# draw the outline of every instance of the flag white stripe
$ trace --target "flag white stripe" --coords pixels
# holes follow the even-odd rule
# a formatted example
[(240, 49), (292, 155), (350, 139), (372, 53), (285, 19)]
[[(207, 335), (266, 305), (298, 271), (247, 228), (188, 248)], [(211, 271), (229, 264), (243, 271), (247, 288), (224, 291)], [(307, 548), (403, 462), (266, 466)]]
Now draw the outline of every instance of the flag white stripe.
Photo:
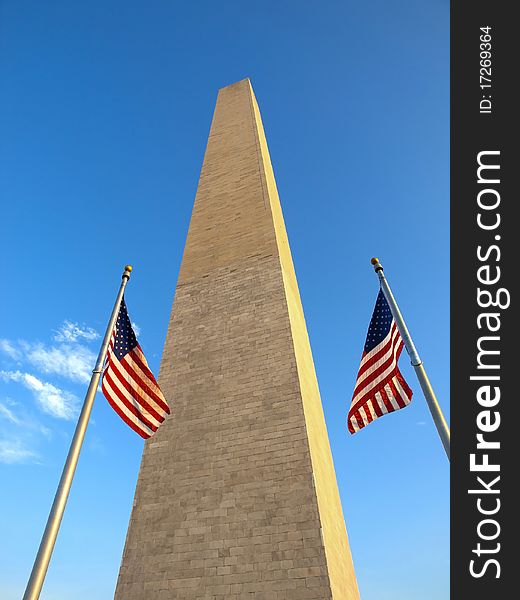
[(398, 410), (401, 408), (400, 407), (389, 384), (388, 384), (384, 386), (384, 391), (385, 389), (388, 398), (394, 410)]
[(375, 387), (382, 381), (391, 374), (396, 367), (397, 363), (397, 354), (403, 343), (402, 339), (400, 339), (399, 342), (395, 348), (393, 359), (391, 364), (381, 374), (368, 384), (356, 394), (352, 401), (352, 405), (355, 405), (357, 401), (367, 394), (371, 390)]
[(393, 382), (402, 400), (405, 404), (409, 404), (411, 401), (404, 389), (402, 387), (400, 381), (396, 378), (398, 377), (393, 377)]
[(369, 423), (367, 415), (365, 411), (365, 407), (363, 406), (361, 406), (358, 410), (359, 413), (364, 424), (365, 425), (367, 425)]
[[(131, 352), (124, 357), (123, 361), (127, 361), (128, 365), (134, 370), (136, 374), (157, 396), (163, 400), (164, 404), (167, 404), (161, 391), (155, 383), (150, 378), (146, 373), (144, 373), (136, 361), (132, 359)], [(153, 397), (150, 397), (143, 389), (142, 395), (143, 395), (150, 400), (148, 402), (154, 410), (161, 414), (166, 414), (164, 409), (159, 405)], [(141, 361), (145, 363), (144, 357), (141, 352), (140, 357)], [(133, 351), (134, 353), (137, 349), (136, 347)], [(124, 369), (124, 364), (122, 366)]]
[(373, 404), (374, 400), (372, 399), (370, 400), (369, 400), (365, 406), (365, 411), (368, 406), (368, 411), (369, 411), (373, 421), (374, 420), (377, 418), (377, 415), (374, 409)]
[[(164, 419), (158, 419), (148, 412), (124, 387), (118, 379), (116, 375), (112, 375), (111, 379), (112, 379), (114, 385), (111, 387), (116, 389), (125, 397), (127, 401), (137, 409), (144, 417), (147, 420), (157, 427), (161, 424)], [(123, 373), (123, 375), (128, 382), (136, 392), (140, 392), (140, 390), (129, 377), (129, 376), (121, 371), (121, 366), (115, 356), (111, 363), (112, 367)], [(120, 399), (116, 396), (112, 399), (117, 403), (121, 403)]]
[(130, 411), (121, 401), (117, 396), (112, 387), (108, 379), (104, 379), (103, 384), (109, 394), (111, 399), (125, 415), (125, 417), (129, 420), (136, 426), (140, 429), (148, 436), (153, 435), (153, 430), (151, 429)]
[(388, 410), (383, 400), (382, 396), (380, 392), (376, 392), (375, 397), (376, 400), (379, 406), (381, 411), (383, 414), (387, 414)]
[[(164, 418), (167, 413), (144, 391), (138, 383), (134, 381), (131, 375), (125, 370), (124, 365), (120, 363), (116, 356), (112, 356), (111, 364), (132, 387), (144, 401), (150, 405), (158, 414)], [(129, 364), (137, 373), (141, 371), (136, 368), (135, 362), (130, 359), (130, 353), (125, 356), (124, 360), (128, 361)], [(143, 406), (142, 411), (147, 411)], [(144, 381), (150, 381), (147, 377)], [(113, 378), (118, 379), (115, 375)]]
[[(158, 397), (162, 399), (165, 404), (167, 403), (161, 390), (157, 383), (149, 378), (149, 376), (144, 373), (139, 367), (141, 373), (143, 373), (142, 377), (147, 381), (150, 388), (155, 392)], [(149, 366), (145, 357), (140, 347), (136, 346), (133, 351), (139, 358), (142, 363), (149, 369)]]
[(362, 358), (360, 365), (361, 368), (364, 364), (372, 359), (374, 355), (376, 355), (381, 349), (383, 347), (387, 344), (390, 338), (394, 337), (397, 327), (393, 324), (385, 338), (370, 351), (365, 355)]
[[(376, 361), (367, 369), (361, 375), (356, 382), (356, 388), (367, 378), (374, 372), (379, 368), (388, 360), (389, 360), (393, 353), (395, 353), (398, 341), (396, 345), (396, 339), (399, 333), (396, 329), (391, 339), (391, 343), (386, 352), (381, 358)], [(361, 368), (366, 361), (362, 361), (360, 368)], [(384, 344), (378, 347), (382, 348)], [(386, 340), (384, 343), (386, 344)]]

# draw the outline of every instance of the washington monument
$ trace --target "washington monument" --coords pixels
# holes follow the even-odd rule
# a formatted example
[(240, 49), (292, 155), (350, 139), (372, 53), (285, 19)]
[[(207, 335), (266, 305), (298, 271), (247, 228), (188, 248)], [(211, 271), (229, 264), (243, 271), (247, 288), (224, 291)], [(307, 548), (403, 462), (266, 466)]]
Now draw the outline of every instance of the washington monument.
[(289, 246), (259, 109), (248, 78), (219, 91), (179, 275), (160, 370), (159, 383), (172, 408), (170, 416), (145, 445), (115, 596), (116, 600), (210, 599), (215, 600), (301, 600), (310, 599), (355, 600), (359, 597), (310, 346)]

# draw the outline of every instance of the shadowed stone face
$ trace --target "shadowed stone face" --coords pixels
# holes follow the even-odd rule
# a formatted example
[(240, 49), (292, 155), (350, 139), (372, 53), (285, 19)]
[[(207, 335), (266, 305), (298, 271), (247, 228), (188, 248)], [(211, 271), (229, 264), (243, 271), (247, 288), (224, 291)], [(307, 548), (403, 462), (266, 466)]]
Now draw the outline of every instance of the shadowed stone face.
[(219, 91), (182, 263), (158, 380), (173, 411), (145, 446), (127, 538), (115, 595), (116, 600), (202, 599), (223, 600), (294, 600), (317, 599), (354, 600), (359, 599), (305, 323), (259, 110), (248, 79)]

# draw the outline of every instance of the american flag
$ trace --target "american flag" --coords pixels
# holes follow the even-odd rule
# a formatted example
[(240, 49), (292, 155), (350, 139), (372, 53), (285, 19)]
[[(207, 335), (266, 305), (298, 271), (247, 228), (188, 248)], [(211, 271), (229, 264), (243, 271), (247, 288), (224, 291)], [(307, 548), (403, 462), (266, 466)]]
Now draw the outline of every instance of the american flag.
[(102, 379), (102, 390), (107, 400), (120, 417), (135, 431), (145, 439), (150, 437), (154, 433), (170, 411), (167, 403), (148, 364), (134, 333), (123, 297), (110, 341)]
[(401, 409), (410, 403), (412, 396), (412, 392), (400, 372), (397, 364), (404, 345), (387, 301), (380, 289), (369, 327), (351, 405), (348, 416), (348, 428), (350, 432), (354, 433), (382, 415)]

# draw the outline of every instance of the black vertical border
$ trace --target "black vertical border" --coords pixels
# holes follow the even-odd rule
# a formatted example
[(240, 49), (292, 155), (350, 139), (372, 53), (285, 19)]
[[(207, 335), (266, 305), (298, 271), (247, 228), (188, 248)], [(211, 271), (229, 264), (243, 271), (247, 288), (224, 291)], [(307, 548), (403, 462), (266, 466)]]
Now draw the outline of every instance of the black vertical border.
[[(519, 391), (513, 387), (515, 371), (520, 372), (520, 351), (514, 343), (520, 332), (516, 317), (515, 237), (520, 239), (520, 221), (513, 216), (515, 205), (520, 205), (519, 192), (513, 188), (520, 174), (520, 156), (513, 139), (518, 136), (518, 118), (514, 108), (520, 57), (517, 41), (520, 37), (518, 23), (513, 16), (514, 3), (499, 0), (489, 1), (451, 2), (451, 344), (451, 422), (452, 444), (451, 477), (451, 598), (455, 600), (496, 600), (516, 597), (519, 592), (513, 579), (520, 571), (516, 558), (517, 551), (515, 533), (518, 528), (520, 504), (517, 481), (520, 434), (520, 423), (518, 419)], [(484, 264), (500, 267), (501, 279), (494, 288), (503, 287), (511, 292), (511, 304), (508, 309), (499, 310), (501, 323), (499, 349), (501, 399), (497, 407), (489, 410), (500, 412), (500, 428), (487, 438), (500, 441), (501, 449), (488, 451), (490, 462), (500, 464), (500, 473), (479, 473), (470, 471), (470, 455), (476, 452), (480, 462), (482, 453), (476, 450), (477, 416), (484, 408), (477, 403), (476, 394), (481, 382), (470, 381), (470, 376), (485, 374), (477, 369), (477, 339), (486, 333), (477, 326), (478, 313), (492, 310), (479, 308), (477, 301), (478, 282), (477, 269)], [(500, 227), (493, 231), (484, 231), (477, 226), (477, 196), (483, 186), (477, 182), (477, 157), (480, 151), (500, 150), (500, 184), (493, 186), (500, 194)], [(491, 27), (492, 90), (480, 89), (480, 27)], [(500, 533), (495, 540), (480, 540), (477, 530), (480, 521), (487, 518), (494, 519), (499, 523)], [(489, 481), (500, 474), (499, 494), (469, 494), (468, 490), (481, 488), (477, 476)], [(493, 244), (500, 246), (500, 261), (494, 251), (487, 263), (478, 260), (477, 251), (479, 244), (483, 250)], [(480, 496), (483, 509), (496, 507), (496, 498), (500, 498), (500, 509), (493, 517), (481, 514), (476, 505)], [(480, 578), (470, 574), (470, 561), (475, 559), (474, 570), (481, 574), (487, 559), (496, 559), (500, 565), (500, 577), (495, 564), (489, 564)], [(479, 104), (484, 95), (492, 95), (492, 114), (481, 114)], [(494, 551), (500, 543), (500, 551), (478, 556), (475, 551), (479, 542), (485, 550)], [(491, 537), (496, 526), (487, 523), (480, 531)]]

